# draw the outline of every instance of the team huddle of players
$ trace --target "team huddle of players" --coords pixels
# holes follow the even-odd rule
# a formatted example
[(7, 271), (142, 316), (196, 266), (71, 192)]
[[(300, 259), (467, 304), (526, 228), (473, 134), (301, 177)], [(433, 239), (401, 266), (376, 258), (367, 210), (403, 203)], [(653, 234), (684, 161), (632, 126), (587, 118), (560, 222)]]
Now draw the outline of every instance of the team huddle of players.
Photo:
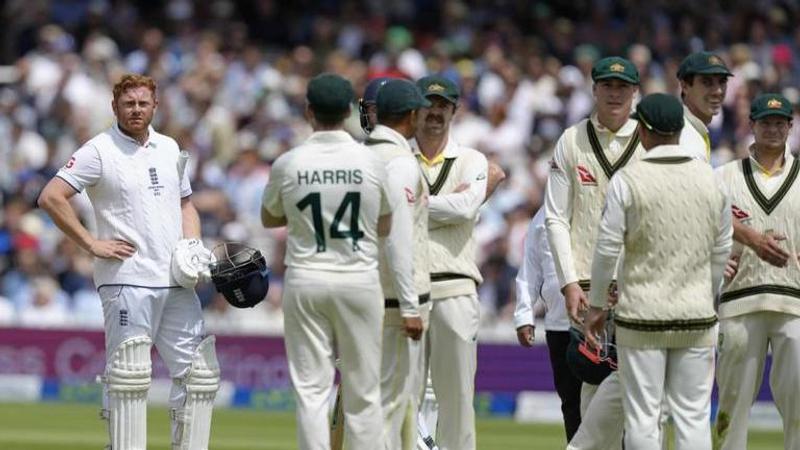
[[(674, 424), (677, 449), (711, 449), (710, 398), (715, 373), (720, 392), (715, 432), (723, 449), (745, 449), (749, 409), (760, 386), (768, 348), (773, 355), (770, 385), (784, 423), (785, 448), (800, 448), (800, 369), (800, 264), (797, 254), (800, 162), (785, 150), (794, 108), (779, 94), (762, 94), (753, 100), (750, 117), (754, 140), (749, 156), (711, 171), (708, 125), (720, 109), (730, 72), (718, 55), (699, 51), (680, 64), (681, 99), (660, 93), (646, 96), (633, 108), (640, 78), (634, 64), (620, 57), (599, 59), (592, 71), (595, 112), (565, 131), (557, 143), (547, 185), (545, 206), (532, 221), (528, 237), (515, 318), (521, 345), (532, 345), (533, 329), (532, 301), (542, 297), (548, 305), (545, 322), (557, 390), (561, 397), (569, 449), (659, 449), (666, 440), (662, 427), (666, 417)], [(343, 128), (355, 94), (349, 81), (334, 74), (321, 74), (308, 83), (306, 116), (314, 131), (307, 141), (276, 159), (262, 199), (261, 219), (265, 227), (288, 227), (284, 289), (285, 343), (296, 400), (300, 449), (414, 449), (469, 450), (476, 447), (473, 401), (479, 314), (474, 229), (480, 207), (504, 175), (479, 152), (459, 145), (450, 135), (450, 123), (458, 105), (459, 87), (445, 77), (429, 76), (414, 82), (397, 79), (373, 80), (362, 99), (362, 125), (369, 133), (365, 143), (356, 142)], [(207, 449), (213, 404), (220, 378), (213, 337), (204, 338), (201, 309), (193, 289), (203, 265), (170, 269), (178, 249), (207, 263), (183, 154), (174, 141), (149, 127), (158, 102), (152, 78), (127, 74), (114, 88), (115, 124), (83, 145), (43, 190), (38, 202), (69, 237), (97, 258), (95, 279), (105, 312), (106, 360), (103, 413), (112, 450), (146, 449), (146, 401), (151, 379), (150, 347), (156, 345), (174, 381), (170, 396), (173, 449)], [(576, 348), (590, 361), (619, 369), (583, 385), (566, 367), (575, 337), (586, 340)], [(95, 207), (98, 234), (89, 233), (68, 201), (85, 188)], [(341, 418), (329, 434), (329, 403), (337, 358), (341, 375)], [(618, 362), (608, 357), (615, 346)]]
[[(519, 294), (515, 321), (521, 345), (530, 345), (533, 328), (532, 301), (542, 297), (547, 305), (545, 324), (570, 449), (666, 449), (665, 422), (674, 423), (676, 449), (710, 450), (714, 439), (722, 449), (746, 449), (749, 411), (760, 387), (768, 348), (773, 354), (771, 385), (776, 404), (783, 418), (785, 449), (800, 448), (798, 428), (800, 384), (796, 375), (800, 365), (800, 268), (795, 242), (800, 230), (800, 187), (795, 184), (800, 165), (785, 147), (794, 112), (791, 103), (779, 94), (761, 94), (752, 101), (750, 117), (754, 139), (749, 156), (712, 170), (708, 125), (721, 108), (730, 72), (720, 57), (705, 51), (687, 56), (678, 69), (682, 98), (661, 94), (647, 95), (633, 108), (640, 78), (635, 66), (624, 58), (610, 57), (597, 61), (592, 72), (595, 109), (592, 116), (565, 130), (556, 146), (547, 185), (545, 206), (532, 221), (526, 240), (526, 258), (517, 280)], [(593, 371), (569, 370), (576, 354), (579, 360), (608, 368), (598, 379)], [(713, 431), (710, 425), (711, 393), (715, 375), (719, 388), (719, 406)]]
[[(431, 75), (414, 82), (398, 79), (379, 79), (371, 81), (360, 103), (363, 126), (369, 137), (361, 144), (342, 129), (354, 95), (350, 82), (334, 74), (321, 74), (308, 83), (306, 116), (314, 131), (305, 143), (276, 159), (263, 198), (262, 221), (266, 227), (288, 227), (283, 303), (286, 346), (290, 373), (297, 400), (298, 440), (300, 449), (398, 449), (431, 448), (467, 450), (476, 448), (473, 398), (479, 316), (477, 286), (482, 280), (475, 261), (474, 227), (480, 206), (502, 178), (502, 170), (491, 168), (482, 153), (459, 145), (449, 136), (450, 123), (458, 105), (459, 88), (449, 79)], [(335, 415), (332, 434), (327, 430), (329, 397), (334, 375), (336, 357), (341, 377), (340, 414)], [(428, 430), (435, 431), (435, 445)]]

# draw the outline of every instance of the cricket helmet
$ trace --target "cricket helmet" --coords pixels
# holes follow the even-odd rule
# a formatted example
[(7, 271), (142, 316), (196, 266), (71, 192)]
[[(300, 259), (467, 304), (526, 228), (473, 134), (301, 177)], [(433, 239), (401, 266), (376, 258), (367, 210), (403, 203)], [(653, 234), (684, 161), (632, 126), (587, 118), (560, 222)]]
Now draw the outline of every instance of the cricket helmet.
[(367, 106), (376, 104), (378, 90), (392, 78), (388, 77), (380, 77), (372, 80), (366, 85), (363, 96), (360, 98), (358, 103), (361, 128), (368, 134), (373, 130), (374, 124), (370, 123)]
[(269, 290), (269, 275), (270, 271), (267, 265), (266, 260), (259, 250), (237, 243), (223, 243), (216, 246), (213, 251), (216, 261), (210, 265), (211, 279), (218, 292), (222, 293), (228, 303), (237, 308), (250, 308), (263, 301)]
[(566, 357), (566, 361), (570, 369), (577, 378), (584, 382), (595, 385), (599, 385), (609, 374), (617, 369), (617, 355), (615, 345), (606, 339), (602, 339), (601, 344), (601, 348), (593, 349), (587, 343), (584, 334), (575, 327), (571, 327), (569, 331), (570, 335), (570, 341), (567, 348)]

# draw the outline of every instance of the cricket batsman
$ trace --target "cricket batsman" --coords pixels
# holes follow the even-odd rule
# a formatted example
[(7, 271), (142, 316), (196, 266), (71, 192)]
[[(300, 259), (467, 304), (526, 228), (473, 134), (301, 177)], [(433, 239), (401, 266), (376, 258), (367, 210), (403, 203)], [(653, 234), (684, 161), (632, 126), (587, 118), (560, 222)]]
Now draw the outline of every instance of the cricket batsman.
[[(208, 448), (213, 401), (219, 386), (220, 374), (212, 336), (205, 337), (200, 303), (193, 289), (203, 264), (210, 262), (211, 257), (200, 241), (200, 220), (191, 200), (192, 190), (185, 169), (186, 161), (173, 139), (154, 130), (150, 125), (158, 104), (156, 82), (147, 76), (128, 74), (113, 86), (112, 106), (116, 119), (114, 125), (86, 142), (45, 186), (38, 200), (39, 205), (68, 237), (95, 257), (94, 280), (103, 305), (106, 353), (102, 418), (107, 420), (110, 450), (147, 450), (146, 417), (147, 395), (151, 382), (151, 347), (155, 346), (165, 363), (173, 380), (169, 398), (172, 424), (172, 448), (176, 450), (204, 450)], [(85, 189), (93, 205), (98, 231), (94, 236), (81, 224), (69, 199)], [(179, 262), (188, 260), (198, 261), (198, 265), (187, 267)]]

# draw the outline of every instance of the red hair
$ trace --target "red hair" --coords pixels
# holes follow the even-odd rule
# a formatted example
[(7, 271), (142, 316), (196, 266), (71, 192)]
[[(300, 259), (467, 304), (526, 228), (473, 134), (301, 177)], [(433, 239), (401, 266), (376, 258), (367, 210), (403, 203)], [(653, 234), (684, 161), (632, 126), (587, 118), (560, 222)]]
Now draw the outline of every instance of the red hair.
[(115, 103), (122, 93), (130, 89), (141, 87), (147, 87), (151, 92), (154, 100), (156, 97), (156, 88), (157, 90), (156, 82), (150, 76), (135, 74), (126, 74), (113, 86), (113, 98)]

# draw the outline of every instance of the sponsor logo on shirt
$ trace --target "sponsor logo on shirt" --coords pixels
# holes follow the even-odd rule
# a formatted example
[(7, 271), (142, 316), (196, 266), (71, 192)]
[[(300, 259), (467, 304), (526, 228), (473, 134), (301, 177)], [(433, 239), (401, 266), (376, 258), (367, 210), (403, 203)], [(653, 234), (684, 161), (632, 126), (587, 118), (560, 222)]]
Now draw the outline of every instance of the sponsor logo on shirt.
[(751, 217), (748, 213), (737, 206), (732, 204), (731, 208), (732, 212), (732, 215), (737, 219), (741, 221), (745, 221), (750, 219)]
[(587, 168), (581, 165), (577, 166), (577, 171), (580, 183), (583, 185), (592, 185), (597, 186), (597, 180)]
[(156, 168), (152, 167), (149, 170), (150, 186), (147, 188), (150, 189), (154, 196), (157, 197), (161, 195), (164, 187), (161, 183), (160, 185), (158, 175)]

